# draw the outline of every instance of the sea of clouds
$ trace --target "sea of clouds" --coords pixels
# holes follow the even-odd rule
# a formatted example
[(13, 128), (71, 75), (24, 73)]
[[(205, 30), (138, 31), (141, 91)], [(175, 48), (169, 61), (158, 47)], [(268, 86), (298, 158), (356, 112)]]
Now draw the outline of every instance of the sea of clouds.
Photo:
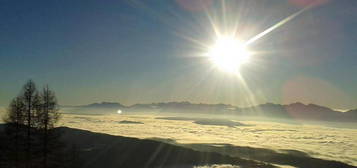
[(357, 166), (357, 129), (336, 128), (314, 125), (290, 124), (273, 122), (253, 121), (241, 121), (231, 120), (244, 124), (240, 126), (210, 125), (206, 123), (203, 125), (195, 123), (195, 119), (189, 118), (179, 118), (176, 120), (163, 116), (143, 114), (129, 114), (89, 115), (64, 114), (59, 126), (66, 126), (74, 128), (89, 130), (94, 132), (98, 132), (131, 137), (144, 138), (151, 138), (170, 139), (180, 143), (217, 143), (230, 144), (240, 146), (247, 146), (271, 149), (275, 150), (290, 149), (301, 151), (318, 158), (341, 161), (353, 165)]

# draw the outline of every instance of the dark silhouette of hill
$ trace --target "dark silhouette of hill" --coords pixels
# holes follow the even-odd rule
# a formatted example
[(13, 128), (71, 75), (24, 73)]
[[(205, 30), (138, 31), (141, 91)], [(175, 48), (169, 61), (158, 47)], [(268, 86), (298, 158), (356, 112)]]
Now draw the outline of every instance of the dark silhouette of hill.
[[(155, 140), (131, 138), (127, 137), (117, 136), (64, 127), (60, 127), (55, 129), (62, 134), (61, 138), (64, 143), (76, 146), (77, 150), (78, 160), (80, 163), (78, 167), (95, 168), (114, 168), (121, 167), (140, 168), (144, 167), (151, 168), (191, 168), (195, 166), (219, 164), (223, 164), (238, 165), (243, 168), (274, 168), (273, 164), (288, 165), (300, 168), (307, 168), (311, 167), (318, 168), (354, 168), (356, 167), (340, 162), (320, 159), (311, 157), (306, 153), (294, 150), (286, 150), (276, 151), (268, 149), (236, 146), (225, 144), (178, 144), (173, 140), (167, 140), (155, 139)], [(0, 125), (0, 144), (6, 144), (3, 132), (3, 125)], [(0, 145), (0, 149), (2, 149), (3, 145)], [(0, 156), (0, 166), (2, 160)]]
[(202, 119), (194, 121), (194, 123), (202, 125), (208, 125), (225, 126), (231, 127), (242, 126), (248, 126), (244, 124), (242, 124), (242, 123), (229, 120), (221, 119)]
[(347, 113), (336, 111), (329, 108), (313, 104), (307, 104), (307, 105), (300, 103), (295, 103), (287, 105), (284, 105), (269, 103), (263, 104), (247, 108), (241, 108), (237, 110), (238, 114), (242, 115), (255, 116), (259, 116), (277, 118), (291, 119), (302, 120), (328, 121), (357, 121), (356, 118), (352, 118), (348, 117)]
[(124, 120), (117, 123), (124, 124), (145, 124), (141, 122), (133, 121)]
[(182, 168), (191, 167), (195, 165), (227, 164), (238, 165), (244, 168), (255, 168), (257, 167), (264, 168), (275, 167), (260, 161), (269, 163), (290, 165), (302, 168), (308, 167), (321, 168), (355, 168), (342, 162), (325, 160), (311, 157), (307, 154), (299, 151), (291, 150), (286, 150), (283, 152), (278, 152), (269, 149), (245, 147), (241, 147), (229, 145), (205, 144), (200, 144), (182, 145), (151, 140), (115, 136), (87, 131), (63, 127), (59, 128), (63, 133), (63, 140), (76, 144), (81, 149), (80, 156), (87, 162), (82, 166), (91, 168), (102, 167), (110, 168), (113, 167), (132, 167), (130, 168), (141, 167), (178, 167)]
[(302, 120), (325, 121), (352, 122), (357, 121), (357, 109), (346, 112), (342, 112), (331, 109), (327, 107), (311, 104), (296, 103), (285, 105), (269, 103), (257, 105), (256, 106), (241, 108), (235, 106), (224, 104), (195, 104), (188, 102), (173, 102), (161, 103), (141, 104), (137, 104), (130, 106), (125, 106), (119, 103), (113, 103), (103, 102), (101, 103), (95, 103), (87, 105), (81, 106), (74, 106), (79, 110), (97, 110), (98, 113), (100, 109), (104, 111), (116, 112), (116, 110), (121, 109), (125, 110), (127, 112), (134, 112), (138, 111), (143, 112), (163, 112), (186, 113), (215, 114), (219, 114), (245, 116), (262, 117), (284, 119)]
[(155, 119), (172, 120), (188, 121), (192, 121), (194, 123), (202, 125), (207, 125), (224, 126), (232, 127), (241, 126), (251, 126), (239, 122), (233, 121), (226, 119), (218, 119), (206, 118), (198, 117), (200, 118), (190, 117), (159, 117)]
[(293, 166), (299, 168), (308, 168), (312, 167), (317, 168), (354, 168), (356, 167), (341, 162), (335, 161), (325, 160), (311, 157), (307, 154), (303, 152), (295, 150), (282, 150), (278, 152), (273, 150), (261, 148), (244, 147), (240, 146), (235, 146), (228, 144), (191, 144), (183, 146), (202, 151), (211, 152), (216, 152), (234, 157), (240, 157), (255, 160), (261, 161), (274, 164), (284, 165), (288, 165)]
[(127, 107), (119, 103), (113, 102), (103, 102), (99, 103), (94, 103), (86, 105), (74, 106), (61, 106), (63, 110), (64, 109), (65, 109), (65, 113), (80, 114), (100, 115), (105, 114), (113, 113), (117, 113), (117, 111), (122, 109), (126, 109)]
[(113, 108), (118, 109), (127, 107), (119, 103), (113, 102), (102, 102), (100, 103), (94, 103), (86, 105), (78, 106), (76, 107), (85, 108)]
[(199, 165), (226, 164), (238, 165), (244, 168), (251, 168), (255, 167), (268, 168), (276, 167), (265, 163), (220, 154), (215, 152), (203, 152), (184, 147), (161, 142), (157, 141), (108, 135), (108, 134), (95, 133), (87, 131), (62, 127), (59, 130), (63, 132), (62, 137), (64, 141), (78, 146), (80, 150), (80, 160), (84, 161), (82, 167), (91, 168), (116, 168), (120, 167), (141, 168), (145, 167), (150, 168), (188, 168)]

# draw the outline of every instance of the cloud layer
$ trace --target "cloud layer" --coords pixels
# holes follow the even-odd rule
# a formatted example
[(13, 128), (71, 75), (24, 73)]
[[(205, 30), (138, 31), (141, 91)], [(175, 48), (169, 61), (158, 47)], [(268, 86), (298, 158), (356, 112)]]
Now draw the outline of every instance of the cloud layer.
[[(171, 139), (181, 143), (225, 143), (240, 146), (247, 146), (265, 148), (277, 150), (286, 149), (298, 150), (307, 153), (312, 156), (324, 159), (340, 161), (357, 166), (357, 129), (352, 129), (334, 128), (312, 125), (298, 125), (269, 122), (249, 121), (238, 121), (249, 126), (243, 127), (238, 126), (234, 127), (211, 125), (200, 125), (188, 120), (175, 120), (157, 119), (164, 116), (150, 115), (146, 114), (126, 115), (120, 115), (116, 114), (110, 115), (75, 115), (65, 114), (62, 119), (60, 125), (76, 128), (117, 135), (141, 138), (154, 138)], [(120, 121), (140, 122), (144, 124), (126, 124)]]

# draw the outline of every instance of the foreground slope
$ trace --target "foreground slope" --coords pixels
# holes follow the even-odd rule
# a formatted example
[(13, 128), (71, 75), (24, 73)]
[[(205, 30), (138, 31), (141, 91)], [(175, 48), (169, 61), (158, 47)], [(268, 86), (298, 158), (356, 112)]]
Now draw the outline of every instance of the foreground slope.
[[(156, 139), (154, 140), (131, 138), (92, 132), (64, 127), (56, 128), (56, 130), (62, 133), (62, 140), (68, 147), (76, 145), (78, 160), (80, 164), (75, 167), (98, 168), (116, 168), (121, 167), (140, 168), (144, 167), (151, 168), (191, 168), (196, 166), (225, 165), (237, 165), (241, 168), (272, 168), (276, 165), (287, 165), (299, 168), (308, 168), (312, 167), (317, 168), (354, 168), (356, 167), (337, 161), (333, 161), (316, 158), (314, 158), (303, 152), (294, 150), (276, 151), (270, 149), (236, 146), (225, 144), (178, 144), (171, 140)], [(4, 138), (3, 125), (0, 125), (0, 152), (7, 142), (3, 142), (8, 138)], [(0, 158), (0, 164), (7, 161)]]
[(68, 143), (73, 143), (80, 147), (81, 150), (80, 155), (83, 160), (83, 167), (95, 168), (104, 167), (108, 168), (121, 167), (139, 168), (143, 167), (182, 168), (197, 166), (219, 164), (223, 164), (238, 165), (243, 168), (265, 168), (276, 167), (266, 163), (286, 165), (303, 168), (307, 167), (322, 168), (353, 168), (355, 167), (341, 162), (325, 160), (311, 157), (303, 152), (288, 150), (283, 153), (274, 151), (269, 149), (245, 147), (241, 147), (229, 145), (203, 144), (182, 145), (173, 143), (168, 143), (155, 140), (131, 138), (91, 132), (87, 131), (63, 127), (58, 129), (63, 132), (63, 139)]
[(260, 162), (228, 156), (213, 152), (202, 152), (178, 146), (157, 141), (123, 137), (97, 133), (81, 130), (63, 127), (59, 128), (63, 133), (63, 140), (68, 143), (75, 144), (80, 148), (80, 156), (83, 163), (82, 167), (91, 168), (116, 168), (120, 167), (135, 168), (151, 167), (156, 168), (178, 167), (183, 168), (203, 165), (224, 164), (238, 165), (243, 168), (269, 168), (276, 167), (271, 165)]

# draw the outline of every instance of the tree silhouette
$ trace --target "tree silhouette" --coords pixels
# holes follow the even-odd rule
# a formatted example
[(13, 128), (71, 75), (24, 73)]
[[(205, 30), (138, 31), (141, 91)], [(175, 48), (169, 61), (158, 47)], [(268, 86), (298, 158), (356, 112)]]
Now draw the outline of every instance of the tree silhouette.
[[(5, 131), (7, 135), (5, 142), (10, 145), (5, 147), (7, 150), (7, 155), (5, 160), (7, 160), (9, 167), (24, 167), (28, 168), (33, 167), (41, 167), (45, 168), (50, 167), (48, 163), (49, 161), (49, 154), (56, 150), (60, 151), (63, 147), (59, 141), (60, 133), (55, 131), (54, 130), (55, 123), (59, 121), (60, 115), (55, 93), (46, 86), (41, 92), (37, 91), (35, 83), (31, 80), (30, 80), (23, 86), (21, 94), (11, 101), (7, 110), (7, 115), (3, 117), (6, 123)], [(54, 155), (52, 162), (57, 162)]]
[(21, 97), (17, 97), (13, 99), (9, 105), (8, 112), (4, 119), (8, 124), (6, 128), (6, 132), (8, 136), (14, 140), (13, 143), (14, 150), (13, 152), (15, 156), (14, 160), (15, 164), (14, 165), (16, 168), (19, 167), (19, 159), (20, 141), (22, 138), (23, 126), (25, 118), (24, 119), (25, 112), (24, 114), (25, 109), (25, 105), (22, 100)]
[(22, 95), (23, 97), (23, 101), (25, 105), (26, 113), (26, 122), (24, 123), (27, 127), (26, 149), (26, 168), (30, 167), (31, 153), (31, 129), (35, 122), (34, 122), (33, 118), (35, 114), (35, 110), (39, 108), (40, 104), (39, 103), (40, 98), (35, 84), (32, 80), (29, 80), (23, 87), (23, 91)]
[(53, 136), (50, 136), (50, 130), (54, 128), (54, 124), (59, 120), (60, 115), (58, 111), (58, 106), (57, 101), (55, 95), (56, 94), (47, 87), (49, 86), (45, 86), (40, 94), (41, 98), (41, 110), (39, 111), (38, 118), (39, 129), (41, 129), (43, 133), (43, 168), (47, 168), (48, 164), (47, 162), (48, 160), (49, 145), (49, 141), (52, 140)]

